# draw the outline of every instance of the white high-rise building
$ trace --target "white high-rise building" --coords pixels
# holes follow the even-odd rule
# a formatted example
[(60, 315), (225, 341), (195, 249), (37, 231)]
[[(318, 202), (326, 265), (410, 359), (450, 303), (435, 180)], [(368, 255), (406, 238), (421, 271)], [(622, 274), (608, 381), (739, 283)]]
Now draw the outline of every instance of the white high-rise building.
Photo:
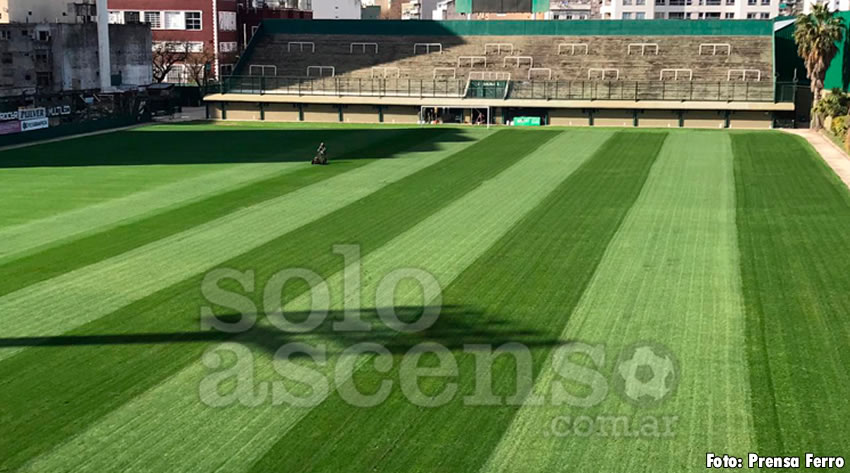
[(693, 20), (706, 19), (769, 19), (778, 16), (780, 12), (780, 0), (603, 0), (601, 8), (601, 18), (606, 19), (689, 19)]
[(361, 19), (361, 8), (362, 10), (361, 0), (317, 0), (312, 2), (313, 19)]
[(831, 10), (846, 11), (850, 11), (850, 0), (828, 0), (824, 1), (810, 0), (803, 0), (803, 12), (807, 14), (811, 12), (811, 8), (814, 3), (827, 3)]

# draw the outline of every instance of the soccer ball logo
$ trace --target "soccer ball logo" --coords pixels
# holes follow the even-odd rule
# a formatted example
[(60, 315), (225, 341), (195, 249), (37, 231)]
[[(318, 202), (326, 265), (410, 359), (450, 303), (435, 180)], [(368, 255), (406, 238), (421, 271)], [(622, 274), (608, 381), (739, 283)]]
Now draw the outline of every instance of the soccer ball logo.
[(633, 345), (622, 352), (618, 362), (615, 374), (615, 385), (623, 398), (641, 406), (650, 406), (659, 404), (672, 394), (678, 380), (678, 372), (676, 360), (668, 349), (657, 344), (646, 342)]

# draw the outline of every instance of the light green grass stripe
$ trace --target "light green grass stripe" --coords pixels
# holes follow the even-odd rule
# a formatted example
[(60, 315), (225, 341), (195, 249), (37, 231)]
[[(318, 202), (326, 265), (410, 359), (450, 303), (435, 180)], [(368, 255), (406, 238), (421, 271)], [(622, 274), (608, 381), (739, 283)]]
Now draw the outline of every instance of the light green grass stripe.
[[(120, 198), (158, 186), (164, 185), (223, 169), (222, 164), (193, 164), (176, 166), (158, 165), (97, 166), (63, 167), (4, 168), (0, 172), (0, 216), (0, 228), (11, 227), (110, 200)], [(27, 151), (37, 155), (42, 152), (38, 146)], [(5, 156), (0, 152), (0, 164)]]
[[(230, 472), (246, 471), (293, 426), (309, 413), (309, 409), (289, 406), (272, 406), (267, 402), (255, 407), (232, 406), (223, 408), (210, 408), (198, 401), (201, 378), (210, 373), (199, 361), (116, 411), (82, 434), (32, 462), (22, 471), (154, 471), (165, 468), (173, 471)], [(443, 287), (447, 287), (458, 275), (552, 191), (610, 136), (610, 132), (576, 131), (562, 134), (482, 186), (457, 200), (363, 259), (363, 308), (373, 308), (376, 285), (385, 274), (400, 267), (422, 268), (432, 273)], [(258, 382), (279, 379), (268, 360), (268, 352), (255, 351), (256, 363), (255, 377)], [(344, 343), (317, 333), (291, 338), (281, 336), (281, 344), (294, 340), (307, 343), (324, 343), (334, 350), (344, 349)], [(418, 288), (403, 287), (396, 295), (395, 305), (417, 305), (422, 303)], [(332, 297), (332, 309), (342, 309), (342, 275), (338, 273), (329, 279)], [(303, 295), (287, 306), (291, 310), (308, 310), (310, 302), (309, 295)], [(342, 356), (331, 355), (326, 366), (320, 369), (307, 360), (309, 367), (331, 374)], [(304, 390), (304, 386), (288, 386), (294, 390)]]
[[(667, 346), (680, 362), (678, 390), (660, 406), (649, 408), (626, 403), (615, 393), (613, 383), (603, 403), (591, 408), (556, 406), (522, 407), (483, 471), (670, 472), (704, 470), (706, 451), (746, 455), (753, 435), (745, 354), (744, 324), (738, 260), (732, 154), (728, 135), (708, 132), (670, 133), (640, 196), (609, 247), (591, 283), (563, 332), (562, 340), (605, 345), (606, 362), (602, 371), (608, 380), (614, 379), (617, 355), (628, 345), (646, 340)], [(548, 429), (557, 416), (590, 416), (678, 416), (673, 437), (647, 438), (603, 436), (598, 430), (588, 437), (551, 435)], [(587, 396), (587, 385), (565, 381), (548, 366), (534, 388), (541, 393), (549, 393), (553, 383), (562, 383), (571, 392)]]
[(181, 205), (278, 174), (289, 172), (299, 168), (303, 163), (260, 163), (229, 166), (225, 169), (163, 185), (129, 195), (73, 210), (22, 224), (0, 229), (0, 263), (19, 257), (36, 248), (70, 238), (105, 230), (121, 223), (126, 223), (174, 206)]
[[(0, 309), (5, 337), (55, 336), (97, 319), (141, 298), (202, 272), (347, 205), (379, 189), (440, 161), (475, 142), (444, 143), (441, 151), (407, 153), (398, 158), (381, 160), (280, 197), (258, 204), (123, 254), (33, 285), (0, 298)], [(16, 353), (21, 348), (2, 348), (0, 352), (0, 361)]]

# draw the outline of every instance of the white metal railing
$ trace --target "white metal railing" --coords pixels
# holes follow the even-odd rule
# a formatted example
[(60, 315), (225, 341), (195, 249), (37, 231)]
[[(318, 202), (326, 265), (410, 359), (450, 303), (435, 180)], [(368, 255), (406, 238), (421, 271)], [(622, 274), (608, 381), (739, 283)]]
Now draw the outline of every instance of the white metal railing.
[(654, 55), (658, 55), (659, 51), (658, 43), (630, 43), (627, 47), (627, 55), (631, 55), (633, 49), (640, 48), (640, 56), (646, 55), (646, 49), (654, 50)]
[(671, 74), (674, 81), (679, 80), (680, 73), (681, 75), (687, 74), (687, 80), (690, 81), (693, 79), (693, 69), (677, 68), (679, 69), (672, 68), (674, 69), (662, 69), (660, 72), (659, 80), (665, 80), (665, 73), (669, 78)]
[(579, 49), (584, 48), (584, 55), (588, 55), (589, 51), (588, 43), (562, 43), (558, 45), (558, 55), (561, 55), (563, 50), (570, 47), (570, 55), (575, 55), (577, 47)]
[(503, 65), (505, 68), (508, 66), (508, 62), (512, 61), (514, 63), (514, 67), (520, 67), (520, 62), (527, 61), (529, 67), (534, 67), (534, 62), (533, 57), (529, 56), (508, 56), (504, 58)]
[(305, 45), (306, 46), (311, 48), (310, 52), (315, 54), (316, 47), (314, 42), (302, 41), (291, 41), (287, 43), (287, 52), (291, 52), (293, 46), (299, 46), (299, 52), (304, 52)]

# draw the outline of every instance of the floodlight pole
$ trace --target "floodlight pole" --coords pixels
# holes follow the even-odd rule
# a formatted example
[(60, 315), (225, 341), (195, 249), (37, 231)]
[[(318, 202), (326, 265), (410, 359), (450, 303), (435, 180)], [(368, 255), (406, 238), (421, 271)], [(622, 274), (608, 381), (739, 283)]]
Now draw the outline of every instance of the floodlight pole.
[(107, 92), (112, 88), (111, 79), (110, 45), (109, 40), (109, 20), (107, 0), (97, 0), (96, 6), (97, 20), (98, 48), (100, 87), (102, 92)]

